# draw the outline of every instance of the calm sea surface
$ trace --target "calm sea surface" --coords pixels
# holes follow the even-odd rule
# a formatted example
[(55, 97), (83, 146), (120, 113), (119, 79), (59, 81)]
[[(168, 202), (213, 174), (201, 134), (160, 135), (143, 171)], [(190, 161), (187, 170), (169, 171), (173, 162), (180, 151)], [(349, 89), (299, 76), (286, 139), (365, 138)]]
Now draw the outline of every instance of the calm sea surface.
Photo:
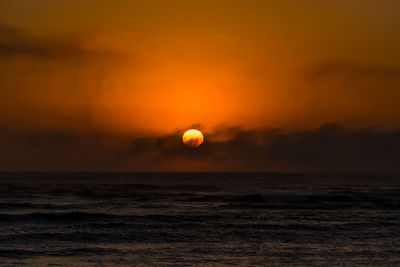
[(222, 173), (0, 173), (0, 266), (19, 266), (23, 264), (37, 266), (187, 266), (240, 265), (244, 266), (287, 265), (293, 266), (318, 265), (374, 265), (400, 265), (400, 176), (386, 175)]

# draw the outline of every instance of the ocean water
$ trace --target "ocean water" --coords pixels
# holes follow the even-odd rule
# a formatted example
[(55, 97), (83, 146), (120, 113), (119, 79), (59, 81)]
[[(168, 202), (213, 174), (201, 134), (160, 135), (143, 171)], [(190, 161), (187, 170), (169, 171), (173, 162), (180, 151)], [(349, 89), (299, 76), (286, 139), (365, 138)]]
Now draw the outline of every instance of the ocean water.
[(400, 177), (392, 175), (227, 173), (0, 173), (0, 266), (114, 266), (219, 266), (230, 265), (253, 266), (305, 266), (314, 265), (345, 266), (370, 265), (374, 266), (391, 265), (400, 265)]

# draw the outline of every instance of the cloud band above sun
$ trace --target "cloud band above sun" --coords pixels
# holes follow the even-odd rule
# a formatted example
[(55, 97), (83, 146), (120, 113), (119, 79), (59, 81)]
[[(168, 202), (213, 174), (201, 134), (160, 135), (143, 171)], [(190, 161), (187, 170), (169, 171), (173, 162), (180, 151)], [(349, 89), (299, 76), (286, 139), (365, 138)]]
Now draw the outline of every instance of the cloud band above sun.
[(211, 171), (315, 171), (400, 172), (397, 151), (400, 151), (400, 131), (384, 132), (369, 128), (354, 130), (348, 130), (337, 124), (331, 124), (310, 130), (288, 132), (283, 129), (248, 129), (240, 127), (219, 127), (207, 133), (207, 141), (195, 150), (182, 145), (181, 130), (162, 135), (140, 136), (142, 137), (99, 133), (78, 133), (67, 131), (35, 130), (24, 131), (12, 129), (3, 129), (0, 133), (0, 143), (3, 153), (0, 154), (0, 169), (7, 170), (44, 171), (42, 170), (61, 171), (71, 170), (80, 171), (105, 170), (112, 171), (128, 171), (133, 169), (139, 171), (190, 171), (194, 170)]

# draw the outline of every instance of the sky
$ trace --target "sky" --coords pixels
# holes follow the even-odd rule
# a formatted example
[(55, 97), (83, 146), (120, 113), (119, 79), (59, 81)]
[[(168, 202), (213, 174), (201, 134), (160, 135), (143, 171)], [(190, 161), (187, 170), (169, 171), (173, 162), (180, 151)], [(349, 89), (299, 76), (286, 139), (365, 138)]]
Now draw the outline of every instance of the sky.
[[(398, 163), (400, 144), (400, 55), (397, 50), (400, 46), (400, 2), (396, 0), (279, 1), (171, 0), (167, 1), (101, 0), (0, 0), (0, 143), (2, 150), (0, 157), (0, 170), (81, 171), (346, 171), (390, 172), (400, 170)], [(200, 148), (192, 149), (182, 146), (181, 135), (188, 128), (197, 128), (203, 131), (206, 140)]]

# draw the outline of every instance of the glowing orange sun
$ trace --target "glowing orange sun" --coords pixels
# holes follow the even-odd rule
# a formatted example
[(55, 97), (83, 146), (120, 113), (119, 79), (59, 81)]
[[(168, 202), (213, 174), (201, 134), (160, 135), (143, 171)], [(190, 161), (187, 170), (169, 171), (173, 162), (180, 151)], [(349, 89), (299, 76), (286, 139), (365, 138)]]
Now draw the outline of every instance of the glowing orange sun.
[(194, 148), (199, 146), (203, 143), (204, 139), (203, 135), (199, 130), (193, 129), (189, 129), (191, 130), (187, 130), (183, 135), (182, 139), (184, 144), (189, 147)]

